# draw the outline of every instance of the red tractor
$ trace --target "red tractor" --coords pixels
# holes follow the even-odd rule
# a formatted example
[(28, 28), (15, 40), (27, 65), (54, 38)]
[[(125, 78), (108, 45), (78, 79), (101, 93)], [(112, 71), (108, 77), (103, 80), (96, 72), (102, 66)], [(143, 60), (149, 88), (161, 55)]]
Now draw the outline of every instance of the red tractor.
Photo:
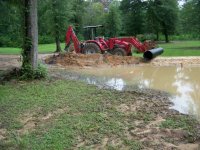
[(102, 37), (95, 37), (96, 35), (96, 28), (101, 27), (103, 26), (101, 25), (97, 25), (99, 26), (91, 26), (83, 27), (90, 32), (88, 35), (91, 40), (88, 40), (82, 43), (80, 42), (79, 41), (72, 27), (73, 26), (69, 26), (67, 31), (66, 34), (66, 46), (65, 50), (67, 50), (70, 44), (71, 40), (73, 41), (74, 45), (74, 49), (76, 53), (90, 54), (97, 53), (103, 53), (108, 52), (114, 55), (129, 56), (133, 55), (132, 54), (132, 46), (133, 46), (140, 52), (144, 53), (144, 58), (149, 59), (151, 59), (163, 53), (163, 49), (161, 48), (155, 48), (155, 43), (154, 43), (150, 41), (146, 41), (142, 44), (137, 38), (133, 37), (113, 38), (105, 39)]

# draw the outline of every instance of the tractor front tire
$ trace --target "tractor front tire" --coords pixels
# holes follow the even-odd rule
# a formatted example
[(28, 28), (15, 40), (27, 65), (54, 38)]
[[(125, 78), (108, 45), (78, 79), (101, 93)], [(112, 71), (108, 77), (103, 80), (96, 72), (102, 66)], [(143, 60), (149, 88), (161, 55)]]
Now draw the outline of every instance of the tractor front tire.
[(83, 52), (84, 54), (88, 54), (101, 53), (101, 51), (98, 45), (94, 43), (86, 43), (84, 47), (83, 48)]
[(127, 55), (124, 49), (120, 48), (115, 48), (112, 53), (114, 55), (122, 56), (126, 56)]

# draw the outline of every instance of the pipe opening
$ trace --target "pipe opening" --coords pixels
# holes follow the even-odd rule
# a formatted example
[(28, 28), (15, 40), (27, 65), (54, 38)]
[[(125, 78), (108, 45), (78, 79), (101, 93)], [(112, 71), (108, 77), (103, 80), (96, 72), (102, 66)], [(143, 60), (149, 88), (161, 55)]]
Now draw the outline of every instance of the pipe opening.
[(154, 58), (159, 55), (160, 55), (164, 52), (163, 48), (156, 48), (154, 49), (153, 49), (146, 51), (143, 55), (144, 58), (150, 60)]
[(145, 59), (149, 59), (149, 60), (153, 58), (153, 54), (149, 51), (146, 51), (143, 55), (143, 56)]

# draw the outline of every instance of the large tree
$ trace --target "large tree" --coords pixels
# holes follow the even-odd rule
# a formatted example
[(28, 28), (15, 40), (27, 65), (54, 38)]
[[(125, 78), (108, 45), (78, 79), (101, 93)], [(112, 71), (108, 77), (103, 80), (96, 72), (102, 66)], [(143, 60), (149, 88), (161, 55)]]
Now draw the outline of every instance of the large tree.
[(141, 0), (122, 0), (121, 5), (121, 7), (120, 7), (123, 13), (123, 27), (126, 35), (135, 35), (144, 33), (144, 29), (145, 15), (144, 2)]
[(38, 66), (38, 30), (37, 13), (37, 0), (22, 0), (23, 8), (22, 6), (24, 17), (24, 25), (23, 48), (23, 52), (22, 54), (23, 58), (23, 62), (22, 67), (24, 67), (27, 65), (31, 65), (32, 69), (35, 70)]
[(102, 24), (103, 19), (105, 14), (104, 9), (104, 7), (102, 3), (96, 2), (85, 2), (86, 4), (86, 6), (84, 10), (86, 10), (83, 12), (85, 12), (83, 16), (83, 25), (93, 25)]
[(185, 34), (185, 33), (190, 34), (196, 35), (200, 37), (199, 35), (200, 33), (200, 0), (189, 0), (191, 1), (186, 1), (184, 5), (183, 6), (183, 7), (180, 12), (181, 12), (180, 14), (182, 26), (182, 33)]
[[(37, 69), (38, 65), (38, 27), (37, 8), (37, 0), (7, 0), (9, 1), (5, 1), (10, 4), (8, 5), (13, 5), (17, 7), (20, 11), (21, 16), (20, 16), (22, 19), (21, 28), (23, 41), (22, 50), (23, 48), (22, 54), (23, 58), (22, 63), (22, 68), (27, 68), (27, 67), (34, 71), (35, 70)], [(31, 70), (26, 70), (26, 69), (24, 70), (29, 71)]]
[(154, 20), (156, 22), (152, 22), (159, 25), (159, 26), (154, 26), (154, 28), (156, 28), (160, 27), (161, 30), (165, 37), (165, 41), (168, 42), (169, 42), (169, 35), (175, 32), (177, 20), (178, 18), (178, 5), (177, 0), (166, 0), (168, 1), (162, 0), (149, 0), (149, 8), (148, 6), (149, 12), (148, 10), (149, 14), (150, 21)]
[(121, 17), (119, 12), (121, 11), (118, 9), (118, 5), (114, 3), (111, 3), (109, 9), (109, 11), (105, 19), (105, 31), (107, 36), (109, 37), (113, 37), (118, 36), (121, 30)]
[(75, 27), (75, 29), (74, 29), (77, 34), (78, 35), (82, 33), (83, 21), (83, 16), (85, 12), (85, 9), (84, 9), (86, 6), (85, 0), (73, 0), (71, 4), (72, 4), (72, 8), (73, 14), (71, 18), (70, 17), (70, 21)]
[[(71, 9), (72, 5), (71, 4), (72, 0), (42, 0), (44, 1), (40, 1), (41, 6), (40, 7), (40, 15), (41, 13), (40, 20), (40, 26), (42, 30), (47, 30), (43, 32), (50, 35), (55, 39), (56, 47), (56, 52), (60, 52), (61, 50), (61, 44), (60, 46), (61, 41), (63, 41), (65, 33), (66, 30), (69, 24), (69, 21), (72, 16), (74, 12)], [(42, 32), (41, 34), (43, 34)]]

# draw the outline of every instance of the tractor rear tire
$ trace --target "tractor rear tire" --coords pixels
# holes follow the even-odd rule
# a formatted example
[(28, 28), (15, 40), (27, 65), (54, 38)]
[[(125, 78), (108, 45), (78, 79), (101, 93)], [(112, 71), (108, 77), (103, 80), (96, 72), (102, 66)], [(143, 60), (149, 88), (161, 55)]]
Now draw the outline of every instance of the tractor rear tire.
[(124, 49), (120, 48), (115, 48), (112, 53), (114, 55), (122, 56), (126, 56), (127, 55)]
[(98, 45), (94, 43), (86, 43), (84, 47), (83, 48), (83, 52), (84, 54), (88, 54), (101, 53), (101, 51)]

